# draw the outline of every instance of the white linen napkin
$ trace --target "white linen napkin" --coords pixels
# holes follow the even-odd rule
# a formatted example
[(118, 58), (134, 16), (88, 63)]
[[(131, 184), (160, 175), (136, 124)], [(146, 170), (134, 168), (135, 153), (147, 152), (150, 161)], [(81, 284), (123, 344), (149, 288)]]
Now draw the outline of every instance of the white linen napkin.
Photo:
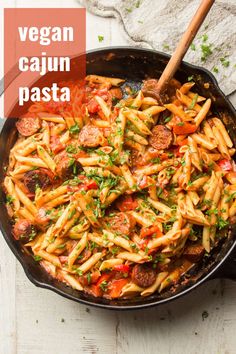
[[(80, 4), (93, 13), (105, 17), (115, 17), (119, 19), (130, 39), (130, 44), (138, 46), (153, 48), (171, 54), (174, 50), (181, 36), (187, 27), (189, 22), (200, 3), (200, 0), (129, 0), (78, 0)], [(225, 94), (230, 94), (236, 90), (236, 0), (217, 0), (210, 11), (191, 48), (186, 55), (184, 60), (197, 65), (202, 66), (210, 70), (215, 76)]]

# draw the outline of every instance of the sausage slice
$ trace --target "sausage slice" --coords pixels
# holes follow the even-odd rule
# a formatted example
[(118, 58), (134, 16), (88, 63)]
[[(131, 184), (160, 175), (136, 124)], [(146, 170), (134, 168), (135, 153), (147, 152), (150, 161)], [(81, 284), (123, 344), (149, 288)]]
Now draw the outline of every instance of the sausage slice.
[(150, 286), (155, 282), (156, 278), (156, 274), (155, 270), (148, 265), (146, 264), (136, 264), (133, 268), (131, 276), (133, 282), (139, 286), (143, 288), (145, 288)]
[(152, 147), (158, 150), (162, 150), (167, 149), (171, 146), (173, 140), (173, 136), (171, 131), (166, 127), (163, 125), (156, 125), (152, 130), (152, 134), (149, 138), (149, 142)]
[(203, 256), (205, 252), (205, 251), (202, 245), (198, 244), (194, 245), (191, 245), (187, 246), (183, 253), (183, 256), (191, 262), (195, 263), (199, 261)]
[(79, 258), (80, 259), (77, 259), (76, 263), (78, 264), (82, 264), (88, 259), (91, 257), (92, 253), (90, 250), (85, 249), (81, 254)]
[(133, 229), (135, 225), (135, 221), (133, 217), (129, 214), (124, 212), (118, 212), (113, 216), (105, 218), (104, 219), (106, 227), (112, 231), (110, 232), (115, 232), (126, 235), (129, 235)]
[(146, 96), (152, 97), (154, 98), (158, 100), (159, 100), (159, 94), (157, 89), (158, 81), (159, 80), (153, 79), (147, 79), (149, 80), (145, 80), (142, 87), (142, 91), (145, 97)]
[(52, 179), (51, 172), (48, 170), (43, 168), (39, 168), (39, 169), (29, 171), (24, 174), (24, 176), (23, 181), (25, 186), (26, 186), (30, 193), (35, 193), (36, 188), (38, 187), (44, 190), (52, 184)]
[(57, 164), (56, 169), (56, 173), (62, 180), (66, 180), (71, 178), (75, 175), (76, 175), (80, 172), (82, 168), (80, 163), (78, 161), (74, 160), (73, 160), (67, 156), (63, 156), (61, 160), (56, 161), (56, 158), (55, 161)]
[(34, 225), (28, 220), (24, 219), (19, 219), (15, 224), (13, 228), (13, 234), (16, 240), (21, 240), (25, 242), (27, 242), (31, 239), (33, 239), (36, 235), (36, 229)]
[(81, 146), (90, 148), (99, 146), (103, 143), (104, 139), (104, 137), (102, 131), (97, 127), (90, 124), (88, 124), (83, 127), (79, 134), (79, 141), (81, 145)]
[(16, 123), (16, 125), (18, 132), (22, 135), (27, 137), (32, 135), (36, 133), (41, 127), (41, 122), (37, 115), (32, 113), (28, 113), (20, 118), (19, 119)]

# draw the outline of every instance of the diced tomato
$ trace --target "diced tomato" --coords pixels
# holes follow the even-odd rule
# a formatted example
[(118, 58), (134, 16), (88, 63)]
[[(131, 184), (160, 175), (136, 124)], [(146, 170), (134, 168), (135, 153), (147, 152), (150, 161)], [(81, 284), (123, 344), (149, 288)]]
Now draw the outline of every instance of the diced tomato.
[(56, 154), (62, 150), (63, 150), (65, 146), (61, 143), (59, 138), (56, 136), (52, 136), (51, 139), (50, 147), (53, 153)]
[(99, 270), (96, 270), (91, 273), (90, 272), (90, 277), (89, 279), (88, 274), (83, 275), (79, 277), (79, 281), (82, 285), (83, 286), (87, 286), (97, 283), (98, 279), (100, 278), (101, 274)]
[(160, 156), (161, 161), (164, 161), (168, 159), (169, 158), (168, 154), (164, 152), (164, 154), (163, 152)]
[(100, 271), (96, 270), (95, 271), (91, 273), (91, 284), (97, 283), (98, 280), (100, 276), (101, 276)]
[(79, 175), (78, 177), (79, 181), (78, 180), (78, 185), (74, 186), (68, 186), (68, 190), (70, 191), (83, 190), (87, 191), (88, 190), (94, 189), (98, 189), (98, 185), (97, 185), (96, 181), (92, 180), (93, 179), (88, 179), (87, 177), (83, 175)]
[(96, 283), (96, 286), (100, 286), (100, 285), (103, 281), (107, 281), (107, 283), (110, 279), (112, 275), (111, 273), (105, 273), (101, 275)]
[(95, 98), (92, 98), (87, 105), (87, 106), (89, 113), (97, 113), (99, 110), (99, 105), (96, 100)]
[(94, 189), (98, 189), (98, 186), (96, 182), (97, 181), (91, 180), (86, 184), (86, 188), (89, 190)]
[(62, 265), (66, 263), (68, 260), (68, 256), (59, 256), (59, 259)]
[(131, 195), (128, 195), (123, 197), (116, 203), (119, 210), (123, 212), (136, 209), (138, 207), (138, 203), (137, 202)]
[(189, 144), (188, 143), (188, 139), (184, 137), (186, 136), (184, 135), (178, 135), (176, 141), (177, 145), (181, 146)]
[(231, 171), (232, 169), (232, 165), (230, 161), (231, 160), (225, 159), (221, 159), (223, 160), (218, 161), (218, 163), (217, 163), (220, 168), (224, 171)]
[(180, 150), (180, 148), (176, 148), (176, 150), (175, 148), (173, 152), (174, 156), (179, 157), (183, 157), (184, 153), (182, 153), (178, 150)]
[(148, 185), (148, 183), (147, 176), (143, 176), (141, 180), (138, 182), (138, 186), (142, 189), (147, 187)]
[(102, 289), (96, 285), (92, 284), (94, 285), (89, 286), (88, 290), (89, 288), (89, 291), (87, 291), (95, 297), (101, 297), (102, 295)]
[(186, 122), (182, 122), (173, 126), (173, 132), (177, 135), (182, 135), (194, 133), (197, 129), (197, 126), (194, 124), (193, 124)]
[(139, 243), (139, 247), (142, 249), (140, 250), (145, 250), (146, 246), (147, 247), (149, 240), (148, 238), (146, 238), (142, 239)]
[(130, 271), (130, 266), (125, 264), (121, 264), (119, 265), (115, 265), (113, 269), (116, 271), (127, 273)]
[(108, 288), (108, 292), (107, 292), (110, 298), (118, 298), (120, 295), (123, 288), (129, 281), (129, 280), (125, 278), (123, 279), (113, 280), (110, 284)]
[(153, 235), (156, 235), (154, 236), (159, 237), (163, 235), (158, 226), (156, 225), (152, 225), (154, 226), (147, 227), (143, 227), (141, 230), (140, 237), (143, 238)]
[(138, 182), (138, 186), (141, 190), (142, 189), (156, 185), (156, 183), (154, 179), (149, 176), (142, 176), (140, 180)]
[(104, 281), (109, 282), (110, 278), (112, 277), (112, 273), (106, 273), (102, 275), (98, 278), (98, 280), (95, 284), (90, 287), (91, 291), (94, 295), (95, 296), (102, 296), (103, 291), (100, 285), (101, 285)]

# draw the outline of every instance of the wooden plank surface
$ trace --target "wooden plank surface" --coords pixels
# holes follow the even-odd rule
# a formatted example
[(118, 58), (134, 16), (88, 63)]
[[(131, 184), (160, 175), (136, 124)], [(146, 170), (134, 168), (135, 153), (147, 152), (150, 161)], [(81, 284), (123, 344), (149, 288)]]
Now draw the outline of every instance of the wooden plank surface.
[[(88, 354), (152, 354), (156, 353), (165, 354), (236, 354), (236, 299), (235, 295), (236, 285), (233, 281), (218, 280), (212, 281), (198, 288), (195, 292), (168, 305), (143, 311), (115, 312), (86, 307), (65, 299), (49, 291), (37, 288), (29, 282), (19, 264), (0, 235), (0, 354)], [(123, 45), (128, 43), (126, 35), (116, 20), (99, 18), (88, 14), (87, 19), (87, 49), (112, 45)], [(23, 7), (36, 6), (41, 7), (48, 6), (48, 0), (39, 0), (35, 3), (25, 0), (4, 0), (4, 6), (12, 7), (16, 6)], [(76, 1), (72, 0), (57, 1), (50, 1), (50, 7), (63, 7), (76, 6)], [(98, 35), (104, 35), (104, 42), (98, 43)], [(236, 95), (232, 98), (236, 104)]]

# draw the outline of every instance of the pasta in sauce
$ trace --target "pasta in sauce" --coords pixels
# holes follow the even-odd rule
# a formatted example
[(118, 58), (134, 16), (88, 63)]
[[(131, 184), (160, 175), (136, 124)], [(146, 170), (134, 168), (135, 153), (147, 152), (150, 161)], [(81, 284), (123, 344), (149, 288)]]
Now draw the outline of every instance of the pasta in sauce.
[(78, 290), (109, 299), (131, 296), (148, 296), (156, 291), (160, 292), (178, 282), (181, 276), (185, 273), (219, 242), (219, 230), (226, 228), (236, 213), (236, 178), (235, 167), (232, 157), (236, 151), (222, 120), (211, 113), (211, 101), (193, 92), (194, 83), (189, 82), (182, 85), (175, 79), (170, 84), (170, 103), (159, 104), (155, 94), (156, 79), (145, 80), (141, 91), (134, 92), (125, 85), (123, 79), (89, 75), (86, 79), (86, 87), (70, 81), (72, 104), (39, 103), (32, 105), (24, 116), (18, 119), (16, 126), (20, 134), (10, 153), (4, 184), (8, 212), (13, 222), (12, 233), (51, 276)]

